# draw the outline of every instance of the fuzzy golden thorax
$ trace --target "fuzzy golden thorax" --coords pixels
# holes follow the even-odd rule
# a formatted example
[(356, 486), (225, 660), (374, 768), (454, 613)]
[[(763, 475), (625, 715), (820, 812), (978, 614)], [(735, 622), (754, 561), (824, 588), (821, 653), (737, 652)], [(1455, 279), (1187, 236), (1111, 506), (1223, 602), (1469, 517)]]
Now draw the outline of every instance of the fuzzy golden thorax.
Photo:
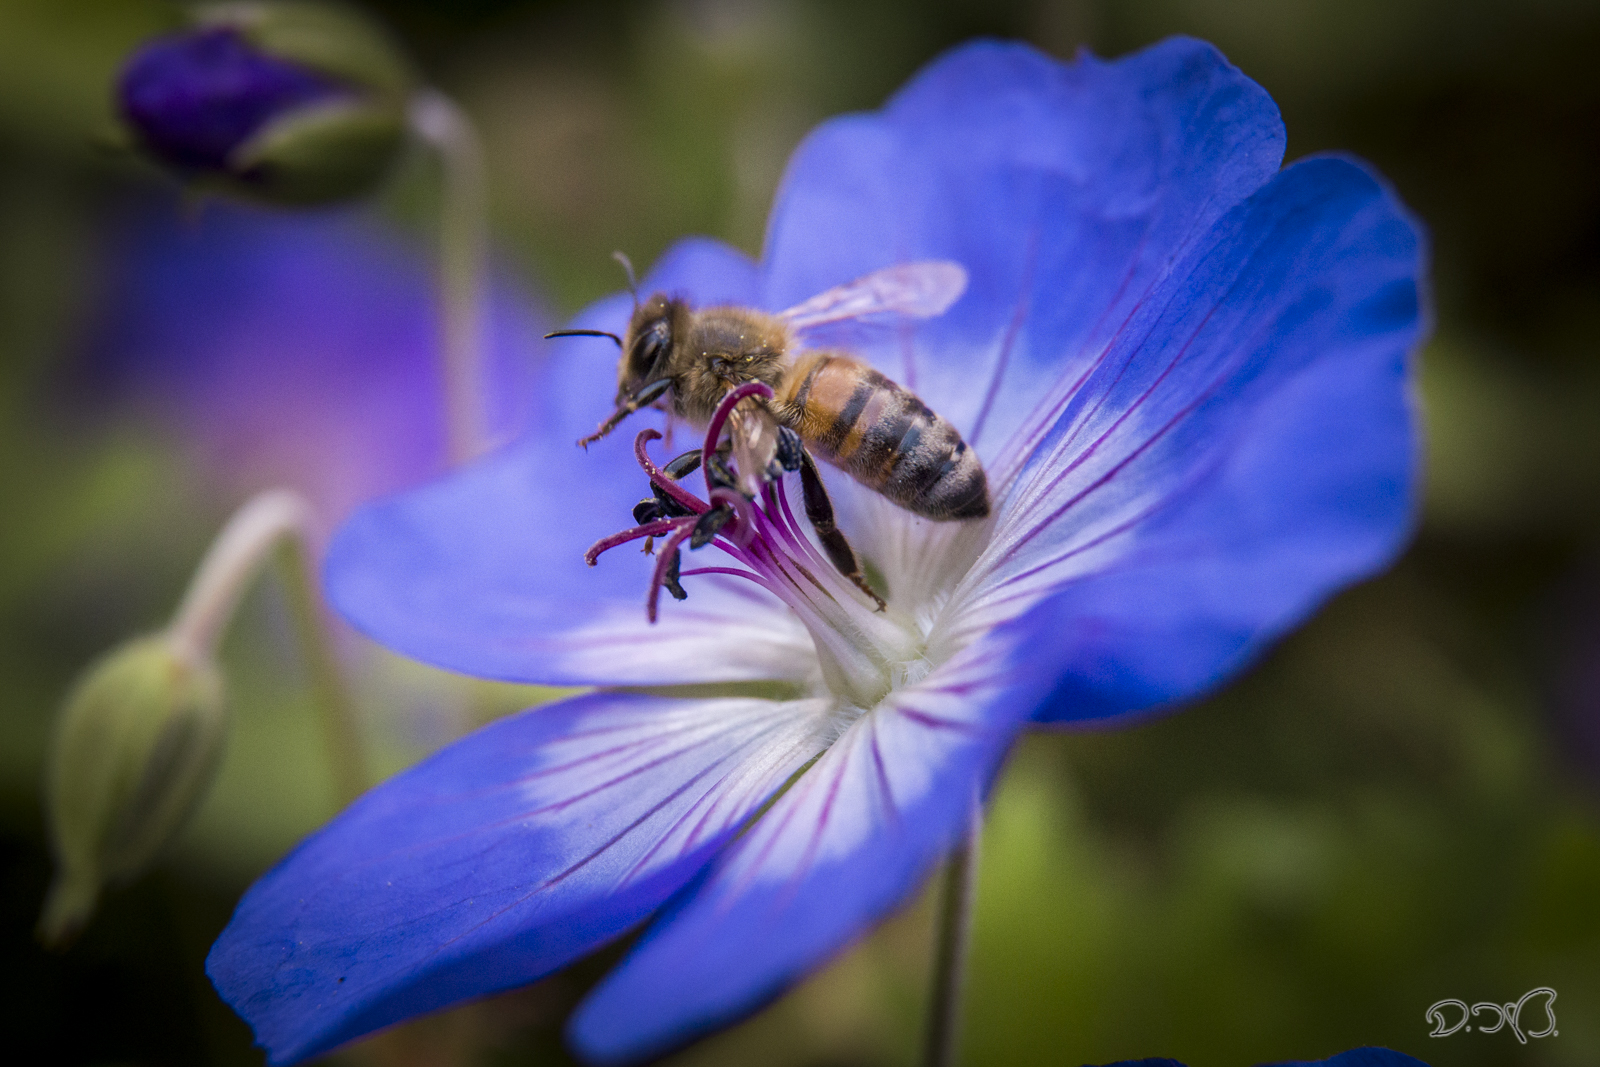
[(658, 294), (636, 308), (626, 336), (619, 371), (619, 403), (649, 382), (665, 378), (672, 382), (672, 412), (696, 426), (705, 426), (723, 396), (740, 384), (759, 380), (775, 388), (785, 373), (795, 341), (792, 331), (780, 318), (752, 309), (726, 305), (693, 312), (684, 301)]

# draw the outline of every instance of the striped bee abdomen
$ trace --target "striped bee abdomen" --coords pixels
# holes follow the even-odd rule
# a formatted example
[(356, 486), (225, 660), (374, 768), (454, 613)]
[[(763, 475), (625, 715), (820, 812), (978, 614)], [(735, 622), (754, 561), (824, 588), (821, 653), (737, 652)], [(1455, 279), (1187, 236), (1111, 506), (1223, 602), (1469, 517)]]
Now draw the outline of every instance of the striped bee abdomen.
[(803, 356), (786, 377), (771, 407), (779, 420), (797, 432), (812, 452), (907, 510), (936, 521), (981, 518), (989, 513), (986, 477), (977, 456), (952, 425), (928, 408), (918, 397), (860, 361), (836, 353), (820, 352)]

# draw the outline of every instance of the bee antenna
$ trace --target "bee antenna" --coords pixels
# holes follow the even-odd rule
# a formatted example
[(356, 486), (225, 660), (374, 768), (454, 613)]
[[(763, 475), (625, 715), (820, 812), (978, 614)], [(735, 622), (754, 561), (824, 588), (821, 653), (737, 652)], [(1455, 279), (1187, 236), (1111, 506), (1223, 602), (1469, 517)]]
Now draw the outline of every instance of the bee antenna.
[(562, 337), (585, 336), (608, 337), (616, 343), (620, 350), (623, 345), (621, 338), (615, 334), (608, 331), (585, 329), (570, 329), (550, 332), (544, 335), (545, 339)]
[(623, 252), (619, 250), (612, 253), (612, 258), (622, 266), (627, 276), (630, 291), (633, 296), (636, 308), (638, 304), (638, 286), (634, 268), (629, 257)]

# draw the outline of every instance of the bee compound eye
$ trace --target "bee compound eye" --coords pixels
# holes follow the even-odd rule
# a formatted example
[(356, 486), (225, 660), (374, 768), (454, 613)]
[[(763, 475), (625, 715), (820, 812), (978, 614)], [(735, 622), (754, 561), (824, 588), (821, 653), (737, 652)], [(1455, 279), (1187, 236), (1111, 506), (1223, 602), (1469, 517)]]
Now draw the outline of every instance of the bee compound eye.
[(630, 354), (630, 368), (636, 376), (643, 377), (649, 373), (670, 345), (670, 327), (665, 317), (654, 321), (642, 331)]

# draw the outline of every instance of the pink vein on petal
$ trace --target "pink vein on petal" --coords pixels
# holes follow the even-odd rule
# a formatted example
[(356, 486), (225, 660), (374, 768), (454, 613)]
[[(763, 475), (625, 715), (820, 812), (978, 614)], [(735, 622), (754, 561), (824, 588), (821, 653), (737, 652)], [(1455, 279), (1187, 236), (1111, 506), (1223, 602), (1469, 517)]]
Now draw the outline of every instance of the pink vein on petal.
[(1027, 249), (1015, 307), (1004, 334), (985, 395), (970, 432), (966, 435), (967, 445), (976, 446), (1007, 370), (1012, 349), (1031, 305), (1031, 288), (1036, 267), (1039, 239), (1039, 223), (1036, 217), (1030, 227)]

